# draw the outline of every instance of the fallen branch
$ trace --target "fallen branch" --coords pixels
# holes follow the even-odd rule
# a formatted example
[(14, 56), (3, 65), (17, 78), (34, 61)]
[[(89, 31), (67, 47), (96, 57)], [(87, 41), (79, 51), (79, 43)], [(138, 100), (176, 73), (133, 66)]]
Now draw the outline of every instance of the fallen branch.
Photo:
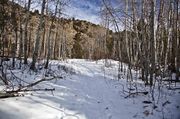
[[(32, 87), (40, 83), (40, 82), (53, 80), (54, 79), (61, 78), (62, 80), (62, 77), (54, 77), (50, 78), (46, 79), (48, 78), (44, 78), (33, 83), (29, 84), (25, 86), (22, 86), (18, 89), (13, 91), (14, 93), (17, 92), (15, 93), (20, 92), (29, 91), (27, 90), (32, 91), (26, 88), (28, 88)], [(36, 89), (37, 91), (40, 90), (38, 91), (43, 90), (41, 89)], [(43, 89), (45, 91), (48, 91), (48, 89)], [(54, 90), (55, 90), (55, 89), (54, 88)]]
[(147, 104), (151, 104), (153, 102), (149, 101), (143, 101), (143, 103)]
[(26, 86), (21, 87), (24, 88), (32, 87), (40, 83), (40, 82), (47, 81), (48, 81), (59, 78), (62, 79), (62, 77), (54, 77), (50, 78), (47, 78), (49, 79), (44, 78), (35, 82), (28, 85)]
[(171, 102), (167, 101), (162, 104), (163, 107), (168, 104), (171, 104)]
[(21, 96), (23, 95), (18, 93), (20, 92), (24, 92), (33, 91), (53, 91), (56, 89), (54, 88), (50, 89), (46, 88), (44, 89), (30, 89), (18, 90), (6, 91), (6, 93), (0, 93), (0, 99), (5, 98), (16, 97)]
[(123, 98), (128, 98), (128, 97), (140, 94), (147, 95), (149, 93), (146, 91), (144, 92), (137, 92), (131, 93), (127, 96)]
[(0, 93), (0, 99), (5, 98), (14, 97), (18, 97), (20, 95), (14, 94), (2, 93)]
[(19, 92), (23, 92), (36, 91), (55, 91), (55, 88), (49, 89), (50, 88), (46, 88), (44, 89), (24, 89), (19, 91), (15, 90), (10, 91), (6, 91), (7, 94), (18, 93)]

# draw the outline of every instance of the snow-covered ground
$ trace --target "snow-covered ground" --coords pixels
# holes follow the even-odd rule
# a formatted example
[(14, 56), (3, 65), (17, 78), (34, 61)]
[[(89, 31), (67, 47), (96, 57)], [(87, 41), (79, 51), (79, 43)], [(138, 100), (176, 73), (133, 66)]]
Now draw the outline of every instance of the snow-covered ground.
[[(134, 97), (125, 98), (128, 94), (127, 92), (123, 92), (123, 89), (127, 91), (128, 85), (127, 86), (126, 76), (122, 75), (120, 80), (117, 80), (117, 76), (118, 62), (112, 60), (108, 60), (112, 63), (108, 67), (104, 67), (104, 60), (95, 61), (91, 61), (76, 59), (70, 59), (65, 62), (55, 61), (51, 61), (50, 65), (53, 73), (53, 70), (57, 75), (61, 75), (65, 78), (39, 83), (35, 88), (55, 88), (55, 91), (51, 92), (40, 91), (36, 92), (29, 92), (25, 93), (25, 96), (12, 98), (0, 99), (0, 119), (164, 119), (180, 119), (180, 92), (176, 91), (169, 91), (164, 87), (160, 96), (160, 100), (155, 99), (158, 104), (156, 103), (157, 108), (153, 109), (152, 104), (144, 104), (143, 101), (148, 101), (150, 97), (150, 94), (146, 95), (142, 95), (140, 94)], [(12, 70), (16, 76), (26, 80), (27, 82), (31, 82), (43, 78), (48, 71), (42, 70), (37, 73), (32, 72), (28, 70), (24, 70), (23, 73), (19, 70)], [(144, 91), (149, 90), (149, 87), (144, 87), (140, 79), (136, 78), (135, 71), (133, 71), (134, 80), (136, 80), (134, 85), (138, 85), (138, 91)], [(61, 70), (65, 68), (66, 73)], [(157, 97), (156, 92), (154, 97)]]

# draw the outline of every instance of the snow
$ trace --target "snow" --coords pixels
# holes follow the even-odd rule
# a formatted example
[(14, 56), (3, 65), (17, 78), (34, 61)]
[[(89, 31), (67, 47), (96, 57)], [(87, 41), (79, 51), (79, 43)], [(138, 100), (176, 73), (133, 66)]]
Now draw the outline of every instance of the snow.
[[(148, 101), (150, 95), (138, 95), (134, 97), (124, 98), (128, 94), (122, 91), (128, 89), (126, 77), (122, 73), (122, 78), (117, 81), (118, 61), (109, 60), (107, 61), (111, 64), (107, 67), (104, 66), (104, 60), (94, 61), (87, 60), (81, 59), (70, 59), (65, 61), (51, 61), (50, 66), (52, 70), (42, 70), (36, 73), (26, 70), (22, 71), (18, 70), (12, 70), (16, 76), (24, 79), (28, 82), (33, 82), (40, 79), (44, 77), (47, 72), (53, 72), (54, 74), (63, 76), (65, 78), (39, 83), (35, 88), (55, 88), (55, 91), (51, 92), (37, 91), (39, 92), (26, 92), (24, 96), (20, 97), (8, 98), (4, 99), (0, 99), (0, 119), (162, 119), (163, 117), (166, 119), (180, 119), (180, 93), (177, 91), (168, 91), (165, 87), (161, 89), (163, 93), (162, 94), (156, 109), (153, 109), (153, 104), (145, 104), (141, 102)], [(144, 87), (142, 82), (137, 78), (138, 76), (137, 72), (133, 71), (133, 75), (136, 85), (138, 85), (138, 90), (144, 91), (149, 90), (149, 87)], [(154, 93), (157, 101), (158, 93)], [(63, 67), (67, 70), (62, 71)], [(128, 67), (124, 64), (125, 68)], [(163, 107), (162, 104), (166, 104)]]

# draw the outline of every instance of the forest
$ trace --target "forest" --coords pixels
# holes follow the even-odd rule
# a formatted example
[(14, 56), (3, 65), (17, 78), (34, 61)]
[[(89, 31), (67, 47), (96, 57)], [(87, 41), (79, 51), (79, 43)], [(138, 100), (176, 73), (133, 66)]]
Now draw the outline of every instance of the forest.
[[(180, 33), (180, 0), (78, 0), (0, 0), (0, 106), (0, 119), (78, 119), (135, 119), (180, 119)], [(95, 19), (96, 23), (91, 19)], [(73, 11), (76, 14), (72, 15)]]

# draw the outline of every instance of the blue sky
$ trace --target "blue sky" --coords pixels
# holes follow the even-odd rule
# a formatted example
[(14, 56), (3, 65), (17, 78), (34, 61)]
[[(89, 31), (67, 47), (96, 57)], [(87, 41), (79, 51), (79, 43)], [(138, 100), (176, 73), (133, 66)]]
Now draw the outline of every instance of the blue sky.
[(100, 22), (99, 12), (101, 7), (101, 0), (71, 0), (70, 5), (65, 9), (65, 13), (70, 17), (74, 17), (75, 19), (79, 19), (89, 21), (96, 24), (99, 24)]
[[(100, 13), (101, 3), (102, 0), (70, 0), (70, 3), (69, 1), (68, 6), (66, 6), (63, 12), (65, 15), (64, 17), (72, 18), (74, 17), (76, 19), (84, 20), (97, 24), (99, 24), (101, 20), (100, 18), (99, 11)], [(40, 12), (41, 8), (41, 4), (36, 4), (36, 3), (31, 5), (31, 10), (33, 10), (38, 9)], [(31, 1), (36, 1), (36, 2), (39, 0), (33, 0)], [(17, 1), (19, 0), (14, 0)], [(22, 6), (24, 6), (23, 4)]]

